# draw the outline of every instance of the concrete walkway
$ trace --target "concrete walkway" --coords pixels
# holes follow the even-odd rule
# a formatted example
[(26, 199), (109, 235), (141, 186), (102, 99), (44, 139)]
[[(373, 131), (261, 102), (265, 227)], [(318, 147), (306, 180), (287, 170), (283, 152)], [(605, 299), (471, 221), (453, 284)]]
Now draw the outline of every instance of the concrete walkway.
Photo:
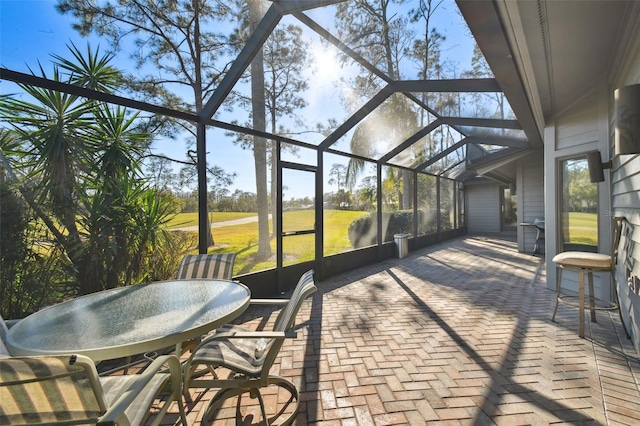
[[(244, 218), (237, 219), (225, 221), (211, 223), (211, 228), (218, 228), (228, 226), (238, 225), (255, 222), (258, 222), (258, 215)], [(177, 228), (173, 228), (172, 231), (183, 231), (198, 232), (198, 225), (194, 225), (192, 226)], [(271, 215), (269, 213), (268, 217), (271, 219)]]
[[(518, 252), (514, 241), (490, 237), (465, 237), (411, 253), (407, 259), (393, 259), (318, 282), (320, 290), (309, 299), (298, 316), (299, 338), (286, 342), (273, 372), (294, 379), (301, 392), (301, 404), (295, 425), (533, 425), (562, 424), (640, 425), (640, 361), (624, 332), (616, 312), (597, 311), (597, 323), (588, 322), (584, 340), (577, 337), (577, 309), (561, 304), (555, 322), (550, 321), (556, 294), (546, 288), (544, 267), (540, 259)], [(214, 391), (191, 392), (195, 402), (187, 405), (189, 424), (203, 424), (203, 407)], [(251, 327), (265, 326), (264, 314), (270, 326), (277, 312), (250, 308), (239, 321)], [(256, 406), (245, 406), (243, 424), (262, 424)], [(235, 411), (230, 403), (213, 424), (233, 425)], [(282, 397), (268, 392), (265, 399), (271, 414), (283, 403)], [(244, 397), (243, 404), (256, 404), (256, 400)]]

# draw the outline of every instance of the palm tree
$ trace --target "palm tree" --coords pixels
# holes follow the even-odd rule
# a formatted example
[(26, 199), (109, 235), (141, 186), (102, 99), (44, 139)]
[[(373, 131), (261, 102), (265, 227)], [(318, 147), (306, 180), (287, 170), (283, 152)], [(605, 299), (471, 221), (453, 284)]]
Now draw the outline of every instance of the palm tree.
[[(70, 263), (78, 294), (84, 294), (141, 280), (144, 276), (143, 259), (149, 248), (149, 243), (158, 243), (161, 234), (160, 227), (171, 211), (171, 206), (159, 192), (150, 190), (140, 171), (142, 158), (152, 139), (150, 135), (138, 129), (140, 117), (120, 107), (110, 107), (100, 103), (45, 89), (22, 85), (21, 89), (30, 97), (30, 102), (12, 97), (0, 98), (0, 113), (4, 121), (11, 125), (15, 143), (10, 147), (11, 166), (21, 173), (21, 188), (24, 197), (51, 232), (54, 245), (63, 249)], [(73, 45), (71, 51), (76, 61), (55, 57), (53, 80), (109, 92), (119, 87), (121, 73), (109, 64), (112, 55), (100, 56), (98, 50), (94, 52), (88, 47), (85, 56)], [(41, 75), (47, 74), (40, 68)]]

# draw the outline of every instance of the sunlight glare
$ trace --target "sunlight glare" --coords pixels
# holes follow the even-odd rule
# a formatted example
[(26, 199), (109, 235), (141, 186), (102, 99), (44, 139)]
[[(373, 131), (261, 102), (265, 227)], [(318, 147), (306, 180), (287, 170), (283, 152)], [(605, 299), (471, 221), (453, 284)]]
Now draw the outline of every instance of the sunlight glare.
[(319, 46), (313, 50), (314, 73), (316, 77), (324, 81), (334, 81), (338, 79), (340, 74), (340, 65), (336, 56), (335, 50), (327, 47)]

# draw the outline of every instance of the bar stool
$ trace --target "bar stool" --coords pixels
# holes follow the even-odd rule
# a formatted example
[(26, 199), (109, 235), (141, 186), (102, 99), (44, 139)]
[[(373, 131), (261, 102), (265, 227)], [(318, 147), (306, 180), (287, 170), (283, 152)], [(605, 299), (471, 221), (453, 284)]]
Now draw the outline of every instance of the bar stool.
[[(552, 260), (560, 268), (557, 281), (557, 297), (552, 319), (554, 322), (559, 302), (565, 303), (571, 306), (577, 306), (579, 310), (579, 337), (584, 339), (584, 331), (585, 315), (584, 317), (585, 303), (584, 274), (588, 273), (589, 297), (589, 308), (591, 315), (591, 321), (596, 323), (596, 310), (618, 310), (621, 317), (620, 307), (618, 302), (616, 285), (614, 285), (614, 292), (616, 296), (616, 302), (599, 300), (594, 295), (593, 272), (609, 272), (613, 274), (614, 263), (610, 255), (596, 253), (573, 251), (558, 253)], [(577, 303), (570, 301), (571, 298), (576, 296), (560, 295), (563, 269), (576, 270), (579, 275), (579, 291)], [(609, 306), (596, 306), (596, 301), (605, 302)]]

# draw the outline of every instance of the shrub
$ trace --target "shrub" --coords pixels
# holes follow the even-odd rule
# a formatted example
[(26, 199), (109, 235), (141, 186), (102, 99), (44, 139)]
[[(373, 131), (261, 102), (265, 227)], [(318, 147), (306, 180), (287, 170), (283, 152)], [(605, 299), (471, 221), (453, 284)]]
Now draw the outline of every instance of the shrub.
[(69, 276), (64, 257), (55, 246), (45, 245), (41, 247), (33, 244), (37, 237), (46, 234), (39, 223), (33, 220), (32, 212), (17, 193), (6, 181), (0, 181), (0, 310), (4, 319), (21, 318), (57, 301), (65, 297), (64, 286), (58, 283), (68, 282)]
[(198, 242), (198, 236), (197, 232), (185, 231), (171, 231), (166, 235), (166, 239), (161, 244), (157, 244), (151, 253), (145, 259), (145, 263), (143, 269), (146, 273), (145, 280), (150, 282), (174, 279), (176, 277), (179, 265), (183, 255), (188, 253)]
[[(355, 248), (365, 247), (377, 244), (377, 216), (376, 212), (372, 212), (355, 220), (349, 225), (348, 234), (351, 245)], [(394, 234), (405, 233), (410, 235), (414, 235), (413, 210), (403, 210), (405, 211), (383, 212), (382, 216), (383, 224), (382, 228), (384, 233), (383, 242), (392, 241)], [(423, 211), (419, 209), (418, 214), (418, 234), (423, 235), (437, 233), (437, 225), (436, 212), (432, 210)]]
[[(349, 225), (348, 232), (349, 240), (354, 248), (358, 248), (377, 244), (377, 212), (372, 212), (355, 220)], [(383, 241), (393, 241), (393, 234), (402, 233), (413, 234), (413, 211), (397, 211), (395, 212), (383, 212), (382, 216), (383, 226)]]

